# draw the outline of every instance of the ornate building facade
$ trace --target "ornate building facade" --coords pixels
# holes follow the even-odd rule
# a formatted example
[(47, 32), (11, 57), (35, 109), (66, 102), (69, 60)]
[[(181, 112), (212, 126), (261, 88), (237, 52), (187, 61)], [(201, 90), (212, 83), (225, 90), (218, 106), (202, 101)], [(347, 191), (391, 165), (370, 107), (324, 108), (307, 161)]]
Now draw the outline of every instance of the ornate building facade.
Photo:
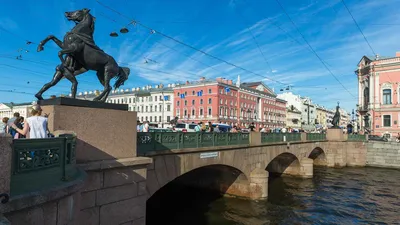
[(400, 97), (399, 93), (400, 89), (400, 54), (398, 51), (394, 57), (382, 57), (378, 55), (374, 57), (363, 56), (358, 64), (358, 68), (355, 72), (358, 78), (358, 89), (359, 91), (357, 111), (359, 123), (362, 131), (364, 131), (379, 135), (383, 135), (390, 138), (397, 135), (400, 131), (399, 123), (400, 115)]
[(200, 79), (199, 81), (188, 82), (173, 88), (175, 97), (174, 108), (174, 115), (179, 117), (180, 120), (191, 122), (220, 122), (233, 125), (237, 124), (242, 127), (246, 127), (253, 122), (257, 128), (265, 126), (271, 128), (286, 127), (286, 101), (279, 99), (275, 93), (267, 86), (261, 82), (244, 83), (240, 83), (240, 76), (234, 85), (233, 81), (220, 78), (213, 80)]

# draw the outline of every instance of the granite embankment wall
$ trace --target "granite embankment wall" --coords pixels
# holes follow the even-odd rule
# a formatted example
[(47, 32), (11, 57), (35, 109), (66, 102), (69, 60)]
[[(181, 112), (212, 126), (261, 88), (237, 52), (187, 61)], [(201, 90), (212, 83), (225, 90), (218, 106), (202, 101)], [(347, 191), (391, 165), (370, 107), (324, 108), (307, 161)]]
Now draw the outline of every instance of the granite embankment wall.
[(377, 167), (392, 168), (399, 168), (400, 170), (400, 143), (392, 142), (368, 142), (367, 144), (366, 142), (367, 150), (367, 160), (366, 165), (369, 166)]

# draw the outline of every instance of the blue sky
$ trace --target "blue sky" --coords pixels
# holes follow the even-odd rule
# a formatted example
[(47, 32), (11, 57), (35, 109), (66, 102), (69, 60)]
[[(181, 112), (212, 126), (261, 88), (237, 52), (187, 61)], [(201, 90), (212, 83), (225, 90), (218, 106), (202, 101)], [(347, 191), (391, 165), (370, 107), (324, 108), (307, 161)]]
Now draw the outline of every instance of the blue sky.
[[(187, 0), (155, 1), (102, 0), (103, 3), (154, 29), (234, 64), (261, 75), (257, 76), (204, 55), (158, 34), (150, 34), (149, 30), (139, 27), (129, 26), (130, 32), (115, 38), (109, 36), (109, 32), (116, 31), (131, 21), (102, 6), (94, 0), (46, 1), (20, 0), (17, 4), (11, 1), (4, 1), (0, 10), (0, 73), (1, 81), (0, 90), (13, 90), (26, 93), (12, 93), (0, 92), (0, 102), (19, 102), (35, 100), (32, 96), (41, 86), (52, 78), (55, 66), (60, 62), (57, 57), (58, 47), (50, 42), (43, 52), (36, 52), (36, 45), (26, 45), (26, 39), (37, 43), (48, 35), (53, 34), (60, 39), (74, 24), (64, 19), (64, 12), (88, 7), (96, 18), (95, 39), (97, 44), (124, 66), (129, 65), (132, 73), (124, 88), (139, 87), (148, 84), (168, 83), (198, 79), (202, 76), (209, 78), (223, 77), (236, 80), (239, 74), (242, 81), (253, 81), (262, 80), (278, 92), (284, 85), (268, 80), (271, 78), (292, 86), (294, 93), (311, 97), (315, 102), (333, 108), (338, 100), (347, 111), (354, 108), (357, 100), (340, 85), (311, 51), (306, 43), (275, 0)], [(363, 55), (374, 55), (340, 0), (279, 0), (282, 5), (305, 38), (334, 74), (352, 94), (357, 97), (357, 81), (354, 71), (358, 62)], [(394, 56), (399, 47), (400, 21), (398, 10), (400, 1), (396, 0), (379, 1), (375, 0), (345, 0), (345, 1), (375, 52), (383, 56)], [(102, 89), (92, 71), (78, 77), (80, 91)], [(70, 88), (69, 81), (62, 81), (59, 85), (49, 90), (46, 95), (68, 93)], [(22, 60), (15, 60), (17, 55), (22, 55)]]

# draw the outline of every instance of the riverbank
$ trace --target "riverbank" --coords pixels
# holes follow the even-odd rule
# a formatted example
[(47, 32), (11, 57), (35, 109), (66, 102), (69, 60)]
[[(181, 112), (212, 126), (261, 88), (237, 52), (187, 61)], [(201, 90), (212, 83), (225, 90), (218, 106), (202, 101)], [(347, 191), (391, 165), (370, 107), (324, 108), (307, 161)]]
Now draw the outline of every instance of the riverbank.
[(392, 142), (368, 142), (366, 143), (367, 149), (367, 155), (366, 166), (372, 167), (389, 168), (393, 168), (400, 169), (400, 143)]

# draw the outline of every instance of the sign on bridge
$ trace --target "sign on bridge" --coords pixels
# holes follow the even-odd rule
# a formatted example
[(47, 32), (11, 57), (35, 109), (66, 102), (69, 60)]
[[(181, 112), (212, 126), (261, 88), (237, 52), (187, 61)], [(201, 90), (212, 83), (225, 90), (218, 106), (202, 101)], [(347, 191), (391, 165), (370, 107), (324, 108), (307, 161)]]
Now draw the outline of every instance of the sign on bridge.
[(215, 158), (219, 156), (219, 152), (209, 152), (205, 153), (201, 153), (200, 156), (201, 159), (206, 158)]

